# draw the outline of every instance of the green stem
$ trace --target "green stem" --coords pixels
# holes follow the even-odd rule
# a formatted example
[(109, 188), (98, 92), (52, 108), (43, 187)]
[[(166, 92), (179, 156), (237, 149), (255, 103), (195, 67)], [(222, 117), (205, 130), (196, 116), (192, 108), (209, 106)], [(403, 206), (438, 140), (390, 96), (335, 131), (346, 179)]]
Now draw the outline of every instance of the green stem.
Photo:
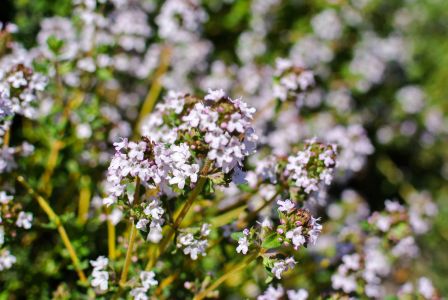
[(39, 205), (47, 215), (52, 222), (56, 224), (59, 234), (65, 246), (69, 253), (71, 259), (80, 279), (82, 283), (87, 283), (87, 279), (84, 273), (81, 268), (79, 259), (65, 229), (62, 224), (59, 217), (53, 210), (45, 199), (34, 191), (31, 187), (25, 180), (23, 176), (18, 176), (17, 180), (27, 191), (33, 198), (35, 198)]
[[(126, 254), (125, 263), (121, 275), (119, 283), (120, 287), (124, 287), (127, 281), (127, 277), (132, 256), (133, 249), (135, 241), (135, 239), (137, 235), (137, 230), (133, 219), (131, 219), (131, 227), (129, 239), (128, 246)], [(135, 180), (136, 184), (133, 202), (132, 201), (132, 206), (138, 205), (140, 197), (140, 180), (137, 176)]]
[(194, 297), (193, 300), (201, 300), (207, 297), (208, 294), (213, 291), (234, 274), (244, 269), (253, 261), (258, 257), (259, 253), (260, 252), (256, 252), (250, 256), (242, 263), (237, 263), (230, 267), (228, 271), (222, 275), (206, 289)]
[(116, 237), (116, 231), (115, 226), (110, 218), (111, 212), (111, 210), (109, 206), (107, 209), (106, 207), (107, 218), (107, 222), (108, 242), (108, 254), (110, 261), (114, 261), (116, 257), (116, 245), (115, 241)]
[(168, 228), (168, 231), (162, 240), (159, 247), (158, 251), (159, 252), (155, 254), (156, 258), (150, 258), (146, 267), (146, 270), (150, 270), (154, 265), (157, 259), (157, 257), (161, 255), (165, 250), (174, 234), (179, 227), (196, 199), (201, 192), (206, 182), (207, 178), (206, 176), (211, 163), (210, 161), (206, 160), (203, 168), (201, 171), (201, 175), (196, 185), (189, 195), (186, 201), (179, 214), (175, 219), (173, 226)]
[(78, 222), (83, 225), (87, 222), (91, 196), (90, 185), (90, 178), (87, 176), (82, 176), (80, 182), (80, 187), (81, 185), (79, 198), (78, 213)]
[(133, 248), (135, 241), (137, 230), (133, 220), (131, 220), (132, 224), (131, 223), (131, 228), (129, 240), (128, 247), (126, 255), (125, 262), (122, 273), (120, 279), (119, 285), (122, 287), (125, 286), (125, 285), (127, 281), (127, 277), (131, 260), (133, 249)]

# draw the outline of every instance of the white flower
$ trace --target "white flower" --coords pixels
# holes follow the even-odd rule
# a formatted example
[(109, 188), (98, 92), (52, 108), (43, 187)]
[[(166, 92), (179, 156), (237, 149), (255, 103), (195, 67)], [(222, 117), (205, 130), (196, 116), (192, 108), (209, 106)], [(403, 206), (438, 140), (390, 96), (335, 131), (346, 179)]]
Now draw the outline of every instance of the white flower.
[(295, 206), (295, 204), (290, 200), (288, 199), (284, 201), (282, 200), (278, 200), (277, 203), (279, 206), (279, 211), (284, 212), (290, 213), (290, 212), (294, 210)]
[[(2, 226), (0, 226), (0, 246), (2, 246), (4, 244), (5, 240), (5, 236), (4, 227)], [(0, 215), (0, 222), (2, 222), (2, 219)]]
[(435, 290), (432, 284), (431, 280), (425, 277), (421, 277), (418, 281), (418, 289), (420, 293), (421, 294), (427, 299), (432, 299), (435, 293)]
[(240, 113), (234, 113), (230, 116), (230, 120), (228, 121), (226, 129), (230, 132), (236, 131), (242, 133), (246, 132), (245, 131), (245, 129), (248, 125), (248, 122), (243, 119)]
[(318, 14), (311, 19), (311, 24), (316, 35), (321, 38), (327, 40), (333, 40), (337, 39), (341, 36), (343, 27), (342, 26), (341, 21), (334, 9), (327, 9)]
[(112, 145), (114, 145), (116, 151), (120, 151), (121, 149), (129, 147), (128, 146), (128, 139), (126, 138), (121, 138), (121, 141), (117, 142), (116, 142)]
[(140, 279), (144, 288), (148, 289), (153, 286), (156, 286), (158, 283), (158, 281), (154, 279), (155, 275), (156, 274), (152, 271), (142, 271), (140, 274)]
[(130, 293), (134, 300), (147, 300), (149, 299), (147, 295), (147, 289), (146, 289), (143, 287), (136, 287), (138, 288), (133, 288)]
[(205, 100), (216, 101), (217, 101), (227, 96), (226, 95), (224, 91), (225, 90), (220, 89), (214, 90), (210, 89), (209, 88), (208, 93), (204, 98)]
[(191, 260), (197, 260), (199, 255), (205, 256), (208, 245), (208, 241), (206, 237), (202, 236), (198, 239), (195, 238), (192, 233), (181, 233), (178, 237), (176, 246), (179, 248), (183, 248), (183, 251), (185, 255), (190, 255)]
[(378, 215), (378, 218), (377, 218), (375, 223), (379, 230), (384, 231), (382, 232), (386, 232), (389, 230), (391, 223), (390, 217), (388, 216)]
[(13, 196), (8, 196), (5, 191), (1, 191), (0, 194), (0, 203), (2, 204), (6, 204), (13, 199)]
[(141, 230), (146, 231), (147, 228), (146, 228), (149, 223), (149, 220), (144, 218), (142, 219), (141, 219), (137, 222), (136, 227), (137, 229)]
[(90, 260), (90, 263), (93, 268), (98, 270), (102, 270), (107, 267), (109, 259), (104, 256), (100, 256), (95, 260)]
[(91, 284), (94, 288), (95, 287), (99, 288), (100, 291), (107, 291), (108, 289), (108, 283), (109, 275), (107, 271), (103, 271), (93, 270), (92, 274), (93, 280), (92, 278)]
[(398, 202), (396, 201), (386, 200), (385, 203), (385, 207), (388, 212), (402, 212), (404, 211), (404, 207)]
[(277, 288), (274, 288), (271, 284), (266, 291), (265, 290), (264, 294), (257, 297), (257, 300), (277, 300), (281, 299), (284, 295), (284, 291), (283, 287), (279, 285)]
[(202, 224), (200, 232), (201, 236), (204, 236), (205, 237), (209, 235), (211, 231), (210, 226), (211, 228), (211, 225), (207, 223), (203, 223), (205, 224)]
[(91, 260), (90, 263), (94, 269), (93, 268), (92, 274), (93, 280), (92, 278), (91, 284), (92, 286), (97, 288), (101, 291), (106, 291), (109, 289), (108, 288), (109, 273), (103, 269), (107, 268), (108, 263), (108, 259), (107, 258), (103, 256), (99, 256), (96, 260)]
[(21, 86), (25, 86), (27, 85), (27, 81), (24, 77), (24, 75), (22, 71), (18, 71), (9, 76), (7, 80), (13, 87), (17, 89), (21, 87)]
[(288, 290), (287, 293), (289, 300), (306, 300), (308, 297), (308, 291), (304, 289), (300, 289), (296, 291), (294, 290)]
[(292, 240), (293, 246), (294, 244), (294, 249), (296, 249), (306, 243), (306, 239), (305, 238), (302, 234), (302, 227), (300, 226), (296, 228), (287, 232), (285, 236), (289, 239)]
[(239, 238), (238, 243), (239, 244), (236, 249), (237, 253), (247, 254), (248, 250), (249, 243), (247, 237), (248, 236), (244, 236)]
[(144, 142), (142, 141), (137, 143), (133, 142), (129, 142), (128, 146), (130, 150), (128, 154), (129, 158), (133, 159), (134, 158), (135, 158), (140, 161), (143, 160), (144, 156), (144, 153), (146, 149), (147, 144)]
[(266, 218), (265, 217), (261, 223), (261, 227), (266, 228), (272, 229), (272, 227), (273, 225), (271, 220), (267, 217)]
[(10, 254), (10, 251), (8, 250), (2, 250), (4, 251), (0, 252), (0, 271), (7, 270), (5, 269), (9, 269), (13, 266), (12, 265), (16, 263), (16, 258), (14, 255)]
[(336, 274), (332, 275), (331, 279), (332, 281), (332, 287), (337, 290), (337, 289), (341, 289), (346, 293), (350, 293), (356, 290), (357, 285), (355, 276), (353, 275), (347, 275), (347, 271), (346, 267), (342, 268), (344, 266), (340, 266)]
[(359, 254), (355, 254), (357, 253), (350, 255), (344, 255), (342, 258), (342, 260), (345, 266), (349, 269), (354, 270), (354, 271), (359, 270), (360, 266), (360, 258)]
[(275, 262), (273, 267), (271, 271), (277, 279), (281, 279), (282, 273), (294, 267), (296, 263), (292, 256), (282, 261), (281, 260), (279, 261)]
[(16, 225), (19, 227), (26, 229), (30, 229), (32, 227), (32, 223), (33, 217), (32, 213), (26, 213), (22, 211), (21, 211), (18, 216), (16, 221)]
[(90, 138), (92, 134), (92, 130), (90, 125), (86, 123), (82, 123), (84, 124), (78, 124), (76, 128), (76, 134), (78, 138), (82, 139), (86, 139)]

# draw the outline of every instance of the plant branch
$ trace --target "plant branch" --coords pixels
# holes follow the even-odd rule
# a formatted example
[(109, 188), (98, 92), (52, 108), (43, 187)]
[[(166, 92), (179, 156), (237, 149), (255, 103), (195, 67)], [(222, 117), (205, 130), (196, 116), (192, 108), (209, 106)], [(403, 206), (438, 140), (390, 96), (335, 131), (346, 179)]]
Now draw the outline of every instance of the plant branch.
[(131, 220), (132, 224), (131, 223), (131, 228), (128, 246), (126, 254), (125, 262), (122, 273), (120, 278), (119, 285), (122, 287), (124, 287), (127, 281), (127, 277), (131, 260), (133, 249), (133, 248), (135, 241), (137, 230), (133, 220)]
[(208, 294), (213, 291), (217, 288), (230, 277), (235, 273), (240, 271), (244, 269), (253, 261), (258, 257), (260, 253), (257, 251), (250, 256), (243, 262), (236, 263), (228, 268), (229, 270), (221, 276), (206, 289), (194, 297), (193, 300), (201, 300), (207, 297)]
[[(131, 227), (129, 239), (128, 246), (126, 254), (125, 263), (123, 267), (123, 271), (122, 271), (119, 283), (120, 287), (124, 287), (126, 283), (133, 250), (134, 245), (136, 236), (137, 234), (137, 230), (133, 219), (131, 219)], [(140, 180), (138, 176), (135, 180), (136, 184), (132, 205), (138, 205), (140, 196)]]
[(66, 231), (61, 222), (59, 217), (53, 210), (45, 199), (34, 191), (31, 187), (22, 176), (18, 176), (17, 180), (38, 203), (39, 205), (47, 215), (52, 222), (56, 224), (59, 234), (65, 246), (68, 251), (73, 264), (75, 268), (82, 283), (87, 283), (87, 279), (82, 269), (81, 270), (80, 262), (76, 253), (75, 249), (74, 249)]
[(107, 219), (107, 223), (108, 241), (108, 254), (110, 261), (114, 261), (116, 257), (116, 245), (115, 241), (116, 231), (115, 226), (110, 218), (111, 212), (110, 206), (106, 208)]
[(147, 264), (146, 269), (147, 270), (151, 269), (154, 265), (156, 261), (157, 256), (160, 256), (165, 250), (174, 234), (181, 224), (197, 197), (201, 192), (206, 182), (207, 178), (206, 176), (208, 172), (211, 162), (206, 160), (203, 167), (201, 171), (201, 175), (196, 185), (189, 195), (186, 201), (179, 214), (175, 219), (173, 226), (168, 228), (168, 231), (162, 240), (159, 247), (158, 252), (155, 259), (150, 259)]

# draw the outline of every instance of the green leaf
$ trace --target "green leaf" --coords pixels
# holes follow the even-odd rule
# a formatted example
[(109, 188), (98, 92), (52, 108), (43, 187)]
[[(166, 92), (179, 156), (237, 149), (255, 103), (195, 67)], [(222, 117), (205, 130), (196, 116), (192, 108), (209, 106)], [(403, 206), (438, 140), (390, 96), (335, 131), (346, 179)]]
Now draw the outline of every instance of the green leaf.
[(233, 232), (231, 235), (231, 237), (232, 239), (237, 241), (244, 236), (243, 232)]
[(53, 53), (58, 54), (62, 48), (64, 44), (64, 41), (61, 40), (52, 35), (47, 40), (47, 44), (50, 49)]
[(211, 181), (212, 182), (217, 185), (222, 185), (226, 183), (225, 179), (224, 174), (223, 172), (216, 172), (218, 173), (211, 174), (207, 176)]
[(277, 233), (272, 233), (266, 237), (262, 244), (262, 247), (266, 249), (276, 248), (280, 246), (281, 246), (282, 243), (279, 241), (279, 237)]

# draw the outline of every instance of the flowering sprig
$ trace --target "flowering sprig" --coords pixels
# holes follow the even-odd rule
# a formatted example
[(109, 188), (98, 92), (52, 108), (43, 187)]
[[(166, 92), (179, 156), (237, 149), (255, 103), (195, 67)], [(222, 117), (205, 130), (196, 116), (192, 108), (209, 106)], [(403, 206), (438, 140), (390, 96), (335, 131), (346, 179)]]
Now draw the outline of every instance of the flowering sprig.
[(106, 257), (102, 256), (100, 256), (95, 260), (91, 260), (90, 263), (93, 268), (92, 275), (91, 285), (95, 288), (100, 292), (105, 292), (108, 290), (109, 284), (109, 274), (107, 270), (108, 265), (109, 261)]
[(318, 142), (316, 138), (307, 141), (300, 151), (285, 158), (281, 157), (277, 158), (270, 156), (263, 160), (261, 164), (257, 166), (256, 173), (261, 180), (275, 184), (281, 185), (289, 191), (289, 197), (297, 201), (303, 201), (307, 199), (311, 193), (319, 191), (325, 186), (329, 186), (333, 179), (334, 168), (336, 167), (336, 155), (337, 157), (336, 145)]
[(214, 162), (213, 166), (228, 176), (232, 175), (234, 171), (240, 170), (246, 157), (255, 151), (257, 137), (251, 124), (255, 109), (251, 108), (240, 99), (233, 99), (227, 96), (223, 90), (209, 90), (209, 92), (203, 99), (189, 95), (170, 92), (163, 102), (157, 105), (154, 112), (142, 125), (142, 134), (150, 136), (154, 136), (164, 142), (177, 142), (186, 143), (195, 153), (195, 157), (201, 158), (205, 157)]
[(211, 230), (210, 228), (210, 224), (205, 223), (199, 228), (193, 229), (195, 228), (182, 229), (180, 233), (177, 238), (176, 247), (181, 249), (185, 255), (189, 255), (192, 260), (197, 260), (199, 255), (205, 256), (208, 245), (208, 241), (207, 237), (209, 236)]
[(264, 264), (269, 274), (279, 279), (281, 278), (282, 273), (295, 267), (296, 262), (293, 256), (282, 258), (284, 251), (292, 250), (297, 251), (303, 246), (314, 245), (323, 227), (318, 223), (318, 219), (314, 218), (307, 209), (298, 208), (290, 199), (284, 201), (280, 200), (277, 201), (278, 206), (278, 219), (274, 224), (268, 223), (263, 223), (259, 226), (246, 229), (241, 232), (233, 233), (232, 238), (238, 241), (237, 252), (246, 255), (251, 248), (262, 253)]
[(141, 285), (135, 287), (130, 291), (130, 295), (136, 300), (145, 300), (149, 299), (147, 294), (151, 288), (158, 285), (158, 281), (156, 280), (155, 279), (155, 273), (152, 271), (141, 271), (139, 277)]
[(264, 293), (258, 296), (256, 300), (278, 300), (282, 299), (295, 300), (304, 300), (308, 299), (308, 291), (304, 289), (294, 290), (286, 290), (286, 296), (285, 294), (285, 290), (281, 285), (277, 285), (277, 287), (270, 285), (264, 292)]

